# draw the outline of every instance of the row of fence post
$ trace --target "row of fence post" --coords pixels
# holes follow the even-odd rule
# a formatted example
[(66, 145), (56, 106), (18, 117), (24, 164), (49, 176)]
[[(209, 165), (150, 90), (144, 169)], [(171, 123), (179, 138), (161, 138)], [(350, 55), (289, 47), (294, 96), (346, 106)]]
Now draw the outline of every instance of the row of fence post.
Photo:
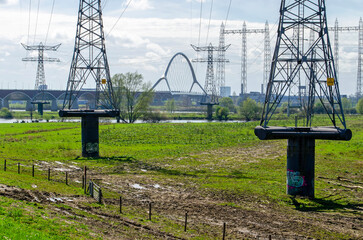
[[(91, 197), (94, 197), (95, 184), (97, 187), (98, 195), (98, 199), (96, 199), (101, 205), (102, 201), (102, 189), (91, 181), (89, 181), (89, 188), (88, 186), (89, 193)], [(85, 166), (83, 172), (84, 170), (84, 172), (82, 176), (82, 188), (84, 188), (84, 193), (87, 194), (87, 167)], [(119, 202), (119, 213), (123, 215), (123, 200), (121, 196), (120, 195)], [(152, 221), (152, 202), (149, 202), (148, 220)], [(188, 218), (188, 212), (185, 213), (184, 226), (184, 232), (187, 232)], [(225, 240), (226, 236), (226, 223), (223, 223), (223, 230), (222, 239)], [(17, 162), (17, 171), (19, 175), (21, 172), (21, 164)], [(48, 181), (52, 180), (51, 179), (51, 170), (52, 169), (48, 168)], [(65, 184), (68, 185), (68, 172), (65, 172)], [(33, 163), (32, 168), (32, 177), (35, 177), (35, 166)], [(4, 171), (7, 171), (7, 161), (5, 158), (4, 163)], [(269, 235), (268, 239), (271, 240), (273, 236)]]
[[(49, 182), (51, 179), (51, 168), (48, 168), (47, 173), (47, 178)], [(19, 162), (15, 165), (17, 165), (17, 173), (20, 174), (21, 174), (21, 165)], [(69, 182), (68, 181), (68, 173), (66, 170), (65, 175), (65, 183), (67, 186)], [(8, 169), (7, 161), (5, 158), (4, 163), (4, 171), (7, 171)], [(35, 166), (33, 163), (32, 168), (32, 177), (35, 177)]]

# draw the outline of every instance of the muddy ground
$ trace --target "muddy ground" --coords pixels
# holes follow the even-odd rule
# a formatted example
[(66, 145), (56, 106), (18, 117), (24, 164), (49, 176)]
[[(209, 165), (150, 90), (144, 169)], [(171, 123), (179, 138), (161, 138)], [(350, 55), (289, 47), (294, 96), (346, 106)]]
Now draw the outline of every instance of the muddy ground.
[[(180, 182), (172, 178), (164, 179), (156, 178), (146, 174), (104, 174), (101, 169), (91, 169), (88, 173), (91, 178), (101, 185), (105, 191), (113, 192), (123, 196), (123, 203), (125, 210), (139, 212), (138, 217), (130, 218), (117, 212), (118, 198), (105, 198), (103, 202), (110, 210), (100, 207), (90, 206), (95, 200), (87, 196), (62, 196), (52, 193), (47, 193), (34, 190), (25, 190), (0, 184), (0, 195), (16, 199), (33, 202), (37, 202), (47, 207), (56, 215), (74, 215), (76, 220), (86, 224), (93, 232), (95, 237), (101, 237), (105, 239), (191, 239), (205, 236), (211, 239), (222, 239), (223, 223), (226, 223), (226, 239), (280, 239), (337, 239), (342, 238), (363, 239), (363, 205), (359, 205), (339, 211), (335, 211), (331, 209), (324, 211), (306, 211), (298, 210), (299, 199), (291, 199), (295, 206), (287, 207), (251, 196), (238, 196), (225, 192), (214, 193), (201, 190), (191, 182)], [(148, 215), (148, 205), (152, 201), (152, 213), (183, 226), (185, 214), (188, 211), (188, 230), (184, 235), (180, 229), (174, 234), (172, 230), (164, 230), (163, 221), (147, 221)], [(248, 155), (258, 159), (259, 150), (254, 149), (226, 149), (223, 153), (226, 159), (230, 157), (244, 158)], [(58, 167), (72, 169), (74, 176), (82, 174), (82, 169), (71, 165), (66, 165), (58, 162)], [(332, 181), (345, 186), (351, 186), (346, 179), (320, 179), (327, 181)], [(361, 196), (363, 185), (355, 184), (356, 189), (352, 189)], [(78, 210), (88, 213), (95, 217), (89, 217), (79, 214)], [(55, 204), (60, 202), (70, 208), (60, 208)], [(206, 153), (198, 157), (202, 158), (214, 153)], [(226, 201), (235, 203), (235, 205), (226, 205)], [(320, 237), (320, 232), (324, 232), (324, 237)], [(329, 238), (326, 233), (326, 232), (332, 233)]]

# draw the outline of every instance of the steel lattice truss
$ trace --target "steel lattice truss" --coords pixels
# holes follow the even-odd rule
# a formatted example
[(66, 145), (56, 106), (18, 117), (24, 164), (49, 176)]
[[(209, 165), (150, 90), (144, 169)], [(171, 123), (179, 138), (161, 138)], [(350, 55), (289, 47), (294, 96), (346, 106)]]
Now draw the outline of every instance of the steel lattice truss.
[[(280, 11), (280, 20), (276, 45), (271, 67), (271, 71), (269, 81), (267, 88), (265, 101), (261, 123), (261, 126), (267, 126), (271, 118), (284, 96), (290, 93), (297, 93), (300, 106), (304, 112), (306, 117), (306, 126), (311, 126), (311, 117), (315, 100), (321, 102), (328, 116), (335, 127), (339, 124), (346, 128), (345, 120), (341, 102), (337, 76), (334, 65), (334, 61), (328, 31), (325, 0), (300, 0), (288, 1), (282, 0)], [(306, 37), (310, 32), (310, 41), (306, 41)], [(313, 35), (310, 31), (314, 31)]]
[(209, 53), (207, 59), (203, 58), (195, 59), (192, 60), (192, 62), (207, 62), (207, 69), (206, 76), (205, 85), (204, 89), (209, 96), (210, 97), (209, 102), (214, 104), (218, 103), (218, 97), (216, 85), (216, 81), (214, 75), (214, 62), (229, 62), (229, 60), (219, 58), (215, 59), (213, 54), (216, 50), (217, 52), (221, 51), (225, 51), (224, 52), (231, 46), (229, 45), (221, 47), (216, 47), (211, 44), (211, 43), (207, 46), (203, 47), (199, 47), (192, 45), (191, 45), (195, 51), (200, 52), (205, 52)]
[(23, 58), (22, 61), (25, 61), (38, 62), (37, 72), (36, 76), (35, 89), (37, 90), (40, 88), (44, 88), (46, 84), (45, 78), (44, 63), (45, 62), (59, 62), (61, 61), (57, 58), (52, 58), (44, 57), (44, 51), (57, 51), (57, 50), (61, 44), (60, 44), (53, 46), (47, 46), (43, 45), (43, 43), (38, 44), (40, 45), (27, 46), (29, 45), (22, 44), (23, 47), (28, 51), (38, 51), (38, 57), (31, 57)]
[(89, 78), (93, 79), (96, 83), (96, 106), (100, 108), (109, 109), (117, 109), (114, 103), (113, 93), (111, 80), (105, 45), (105, 38), (103, 28), (101, 1), (99, 0), (80, 0), (78, 16), (77, 31), (75, 41), (75, 47), (68, 80), (66, 94), (66, 98), (63, 105), (63, 109), (71, 109), (76, 97), (83, 86)]

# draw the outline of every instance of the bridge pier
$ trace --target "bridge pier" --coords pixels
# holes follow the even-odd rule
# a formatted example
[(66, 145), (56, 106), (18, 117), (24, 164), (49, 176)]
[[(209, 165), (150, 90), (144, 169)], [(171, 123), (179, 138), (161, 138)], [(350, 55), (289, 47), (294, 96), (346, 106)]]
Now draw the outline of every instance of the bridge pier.
[(34, 111), (35, 109), (32, 103), (31, 104), (32, 101), (31, 100), (27, 100), (26, 103), (26, 111)]
[(3, 99), (3, 107), (9, 109), (9, 100), (5, 99)]
[(3, 101), (5, 100), (1, 99), (0, 100), (0, 109), (3, 108)]
[(51, 111), (58, 111), (58, 109), (57, 100), (55, 99), (56, 100), (52, 100), (51, 103)]

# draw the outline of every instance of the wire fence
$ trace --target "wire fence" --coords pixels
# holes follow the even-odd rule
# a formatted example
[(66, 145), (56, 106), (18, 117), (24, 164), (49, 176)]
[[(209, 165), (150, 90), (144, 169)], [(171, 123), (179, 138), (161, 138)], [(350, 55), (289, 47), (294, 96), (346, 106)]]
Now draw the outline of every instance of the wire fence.
[[(131, 198), (126, 198), (125, 196), (121, 196), (117, 199), (104, 199), (104, 191), (109, 188), (105, 186), (102, 187), (100, 183), (96, 183), (97, 179), (92, 179), (92, 177), (88, 175), (89, 167), (78, 168), (73, 170), (56, 168), (35, 162), (30, 165), (28, 161), (17, 159), (4, 159), (3, 166), (3, 170), (7, 172), (14, 172), (20, 175), (27, 175), (38, 179), (41, 178), (54, 182), (63, 183), (68, 186), (80, 187), (84, 189), (84, 193), (95, 199), (100, 204), (106, 204), (117, 206), (118, 212), (121, 215), (125, 214), (125, 205), (128, 204), (128, 207), (147, 208), (147, 220), (152, 221), (153, 211), (155, 211), (155, 202), (148, 201)], [(178, 218), (172, 220), (177, 220), (186, 233), (189, 229), (197, 230), (197, 216), (193, 216), (187, 211)], [(228, 233), (227, 223), (223, 222), (220, 227), (221, 234), (220, 235), (223, 240), (227, 239)], [(272, 235), (256, 236), (257, 239), (286, 239), (285, 237)], [(300, 237), (288, 236), (287, 239), (305, 239)], [(157, 215), (161, 216), (159, 211)]]

